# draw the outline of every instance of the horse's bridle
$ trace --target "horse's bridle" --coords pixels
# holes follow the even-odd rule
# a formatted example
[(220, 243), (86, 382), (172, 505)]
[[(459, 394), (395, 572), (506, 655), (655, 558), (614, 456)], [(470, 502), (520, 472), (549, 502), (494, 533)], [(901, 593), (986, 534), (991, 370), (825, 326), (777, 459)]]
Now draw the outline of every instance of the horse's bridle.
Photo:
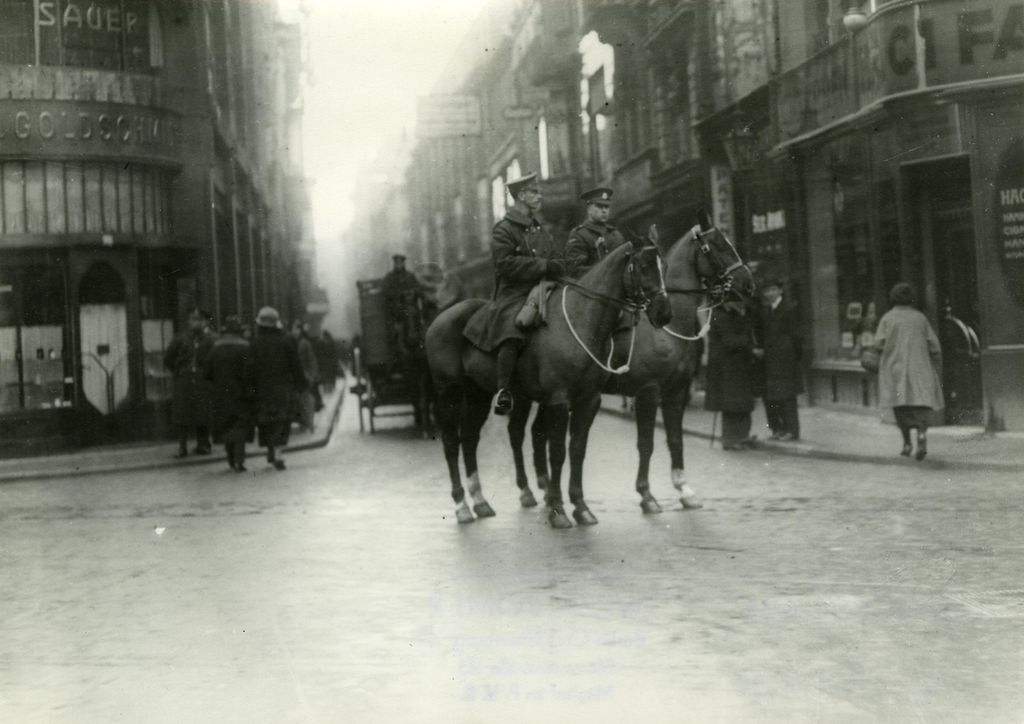
[(697, 253), (702, 254), (717, 270), (717, 275), (712, 283), (707, 277), (701, 276), (701, 288), (690, 288), (667, 287), (665, 292), (672, 294), (709, 295), (714, 301), (721, 303), (730, 293), (734, 293), (732, 272), (748, 267), (730, 241), (723, 235), (722, 237), (728, 245), (735, 258), (734, 262), (728, 265), (722, 262), (712, 251), (704, 233), (696, 226), (693, 230)]
[(582, 295), (592, 299), (618, 308), (623, 311), (631, 312), (636, 318), (650, 306), (654, 299), (668, 294), (663, 281), (660, 288), (651, 298), (644, 289), (640, 272), (633, 258), (634, 254), (638, 255), (648, 251), (652, 251), (657, 254), (659, 267), (663, 267), (660, 252), (655, 246), (645, 246), (635, 252), (630, 251), (625, 276), (629, 280), (625, 293), (625, 299), (612, 296), (591, 289), (574, 280), (567, 278), (560, 278), (559, 282), (575, 290)]

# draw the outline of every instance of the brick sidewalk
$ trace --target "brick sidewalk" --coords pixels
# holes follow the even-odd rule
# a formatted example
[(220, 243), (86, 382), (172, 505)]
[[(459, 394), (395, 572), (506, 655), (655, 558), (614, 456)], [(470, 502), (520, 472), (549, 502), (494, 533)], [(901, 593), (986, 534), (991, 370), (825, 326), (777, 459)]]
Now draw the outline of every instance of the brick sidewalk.
[[(759, 400), (753, 415), (752, 433), (758, 437), (759, 449), (769, 453), (802, 456), (828, 460), (901, 465), (923, 465), (934, 468), (981, 470), (1024, 470), (1024, 433), (988, 433), (979, 427), (942, 426), (929, 429), (929, 456), (921, 463), (900, 456), (901, 436), (894, 424), (883, 422), (878, 416), (849, 413), (824, 408), (804, 406), (800, 408), (801, 440), (797, 442), (782, 442), (770, 440), (763, 407)], [(721, 430), (721, 421), (704, 409), (703, 392), (698, 392), (684, 414), (684, 434), (711, 441), (713, 424), (715, 431), (715, 446), (719, 447), (717, 437)], [(621, 397), (605, 394), (602, 403), (603, 412), (632, 418), (632, 410), (623, 410)], [(754, 451), (722, 454), (759, 454)]]
[[(9, 458), (0, 460), (0, 482), (7, 482), (79, 475), (90, 475), (112, 472), (177, 467), (217, 463), (225, 465), (223, 450), (217, 445), (209, 456), (192, 456), (182, 459), (173, 458), (177, 448), (174, 441), (161, 441), (91, 447), (69, 452), (37, 457)], [(340, 378), (333, 392), (325, 397), (323, 409), (315, 415), (313, 431), (305, 432), (293, 428), (289, 444), (283, 451), (293, 452), (321, 447), (327, 443), (334, 428), (347, 386), (344, 378)], [(250, 444), (248, 454), (255, 460), (258, 448)]]

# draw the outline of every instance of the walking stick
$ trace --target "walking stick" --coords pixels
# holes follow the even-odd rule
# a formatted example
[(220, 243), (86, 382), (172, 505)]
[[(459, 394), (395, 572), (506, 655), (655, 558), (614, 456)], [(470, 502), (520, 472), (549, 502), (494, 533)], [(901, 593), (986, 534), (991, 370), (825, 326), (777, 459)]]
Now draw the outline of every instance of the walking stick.
[(711, 433), (709, 441), (709, 447), (713, 447), (715, 440), (718, 415), (717, 411), (713, 413), (712, 426)]

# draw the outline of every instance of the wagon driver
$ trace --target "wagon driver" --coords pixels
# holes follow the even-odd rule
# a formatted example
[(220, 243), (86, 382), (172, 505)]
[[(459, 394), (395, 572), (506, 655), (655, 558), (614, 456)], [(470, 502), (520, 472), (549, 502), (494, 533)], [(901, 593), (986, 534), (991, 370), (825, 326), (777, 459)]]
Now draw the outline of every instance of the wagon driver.
[(493, 227), (491, 247), (496, 279), (496, 285), (492, 303), (484, 307), (470, 319), (464, 332), (465, 337), (484, 352), (492, 353), (497, 349), (497, 382), (498, 392), (494, 412), (500, 415), (509, 414), (513, 404), (511, 386), (516, 364), (526, 336), (515, 324), (515, 317), (523, 306), (533, 286), (543, 278), (558, 278), (566, 273), (562, 256), (551, 236), (542, 226), (537, 216), (543, 200), (536, 174), (532, 173), (506, 183), (506, 188), (514, 203), (503, 218)]

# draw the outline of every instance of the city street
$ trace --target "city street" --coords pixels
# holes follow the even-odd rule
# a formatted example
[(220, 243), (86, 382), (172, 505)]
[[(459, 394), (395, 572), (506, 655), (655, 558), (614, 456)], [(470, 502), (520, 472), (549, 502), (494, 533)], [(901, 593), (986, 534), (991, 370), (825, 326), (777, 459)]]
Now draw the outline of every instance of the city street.
[(399, 429), (360, 435), (350, 395), (331, 443), (325, 449), (290, 455), (287, 472), (276, 473), (254, 458), (242, 476), (216, 465), (0, 485), (0, 547), (5, 585), (0, 600), (5, 639), (0, 661), (0, 720), (10, 722), (349, 722), (636, 721), (793, 722), (1019, 721), (1024, 707), (1024, 535), (1017, 473), (938, 471), (909, 463), (889, 466), (818, 461), (757, 451), (729, 454), (687, 437), (690, 481), (705, 498), (704, 510), (683, 512), (673, 496), (660, 432), (653, 471), (663, 514), (643, 517), (632, 485), (635, 459), (632, 423), (602, 414), (592, 433), (586, 490), (599, 526), (557, 532), (546, 527), (543, 508), (520, 510), (502, 423), (489, 420), (481, 457), (484, 489), (498, 517), (456, 525), (440, 445)]

